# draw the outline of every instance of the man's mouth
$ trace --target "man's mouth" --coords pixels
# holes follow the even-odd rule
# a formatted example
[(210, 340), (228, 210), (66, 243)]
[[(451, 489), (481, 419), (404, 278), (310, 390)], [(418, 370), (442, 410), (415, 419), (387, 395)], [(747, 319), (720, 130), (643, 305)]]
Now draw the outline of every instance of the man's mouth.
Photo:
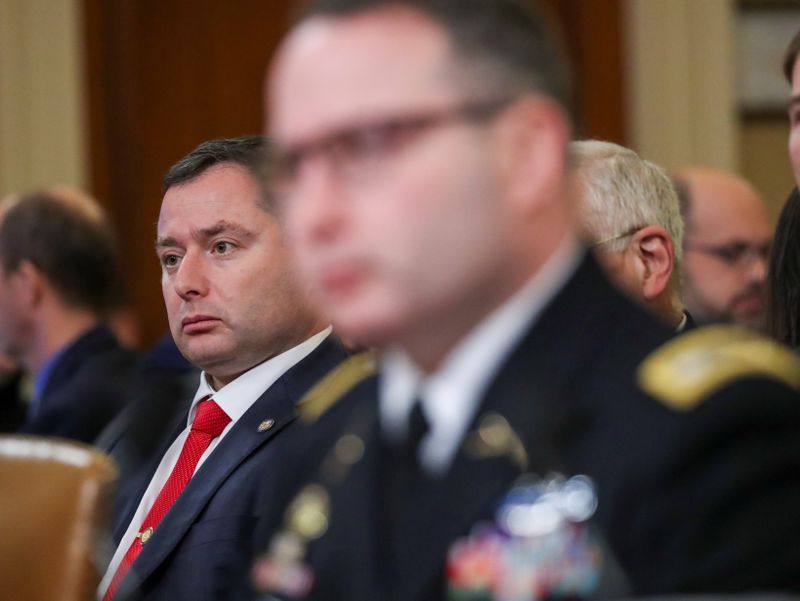
[(750, 293), (743, 294), (735, 299), (734, 304), (735, 307), (738, 312), (743, 314), (752, 315), (760, 313), (764, 307), (764, 301), (762, 292), (748, 292)]
[(218, 318), (206, 315), (196, 315), (187, 317), (182, 320), (182, 331), (187, 334), (194, 334), (206, 332), (216, 326), (220, 321)]
[(361, 279), (359, 271), (353, 267), (340, 265), (322, 270), (320, 280), (320, 286), (323, 292), (327, 295), (338, 296), (346, 294), (354, 289)]

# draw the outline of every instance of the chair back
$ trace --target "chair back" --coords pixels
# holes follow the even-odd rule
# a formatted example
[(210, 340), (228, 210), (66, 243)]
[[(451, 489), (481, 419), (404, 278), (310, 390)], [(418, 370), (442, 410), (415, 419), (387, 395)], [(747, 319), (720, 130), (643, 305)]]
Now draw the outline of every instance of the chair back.
[(51, 438), (24, 436), (0, 436), (0, 581), (3, 587), (2, 598), (17, 601), (86, 601), (95, 597), (99, 576), (98, 561), (100, 545), (107, 533), (110, 519), (111, 488), (116, 478), (116, 469), (110, 459), (94, 448), (84, 444)]

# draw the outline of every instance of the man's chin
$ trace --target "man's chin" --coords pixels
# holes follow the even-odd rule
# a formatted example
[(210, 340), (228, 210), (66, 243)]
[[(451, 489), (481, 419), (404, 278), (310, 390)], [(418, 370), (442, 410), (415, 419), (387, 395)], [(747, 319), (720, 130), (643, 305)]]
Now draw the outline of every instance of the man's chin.
[(763, 331), (766, 329), (766, 319), (765, 314), (763, 312), (756, 314), (743, 314), (735, 317), (734, 322), (739, 325), (752, 329)]
[(179, 345), (179, 349), (186, 359), (195, 366), (210, 373), (218, 371), (231, 362), (235, 354), (231, 349), (217, 347), (211, 348), (198, 344), (187, 344), (185, 345)]
[(750, 328), (761, 330), (765, 329), (766, 321), (766, 317), (763, 303), (761, 298), (749, 300), (743, 300), (734, 307), (731, 312), (731, 322)]
[(339, 336), (350, 343), (363, 347), (380, 348), (391, 344), (396, 339), (398, 328), (396, 320), (380, 314), (354, 311), (340, 311), (333, 319), (334, 330)]

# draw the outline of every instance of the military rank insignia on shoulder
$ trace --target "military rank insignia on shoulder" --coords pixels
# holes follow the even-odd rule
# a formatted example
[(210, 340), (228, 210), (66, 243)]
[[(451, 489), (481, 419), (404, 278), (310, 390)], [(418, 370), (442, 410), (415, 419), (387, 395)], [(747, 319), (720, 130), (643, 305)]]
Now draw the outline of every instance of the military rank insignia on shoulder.
[(673, 339), (655, 351), (640, 365), (637, 376), (642, 389), (674, 410), (685, 411), (694, 408), (705, 398), (720, 388), (736, 380), (749, 377), (763, 377), (775, 380), (794, 388), (800, 388), (800, 359), (789, 349), (756, 332), (733, 326), (707, 326), (689, 332)]
[(374, 354), (367, 352), (352, 356), (340, 364), (330, 372), (309, 391), (301, 399), (297, 404), (300, 419), (305, 422), (314, 422), (359, 383), (375, 373), (377, 369), (377, 362)]

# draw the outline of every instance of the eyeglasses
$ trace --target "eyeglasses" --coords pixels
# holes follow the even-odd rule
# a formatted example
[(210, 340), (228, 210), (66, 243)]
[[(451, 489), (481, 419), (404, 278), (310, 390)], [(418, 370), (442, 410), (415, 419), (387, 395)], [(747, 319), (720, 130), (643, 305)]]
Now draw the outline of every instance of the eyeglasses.
[(394, 117), (344, 128), (322, 138), (278, 151), (272, 176), (279, 191), (289, 192), (297, 183), (302, 167), (316, 157), (323, 157), (337, 173), (346, 177), (359, 177), (371, 173), (399, 152), (417, 137), (434, 128), (460, 123), (483, 123), (491, 120), (516, 99), (515, 97), (465, 103), (457, 106), (402, 116)]
[(771, 244), (755, 245), (739, 242), (723, 245), (710, 245), (695, 242), (686, 245), (686, 250), (691, 251), (700, 252), (714, 257), (730, 267), (741, 268), (746, 268), (751, 266), (758, 260), (763, 261), (767, 261), (770, 254)]
[(637, 232), (646, 226), (636, 226), (625, 231), (625, 232), (608, 237), (595, 242), (591, 245), (593, 248), (618, 240), (634, 235)]

